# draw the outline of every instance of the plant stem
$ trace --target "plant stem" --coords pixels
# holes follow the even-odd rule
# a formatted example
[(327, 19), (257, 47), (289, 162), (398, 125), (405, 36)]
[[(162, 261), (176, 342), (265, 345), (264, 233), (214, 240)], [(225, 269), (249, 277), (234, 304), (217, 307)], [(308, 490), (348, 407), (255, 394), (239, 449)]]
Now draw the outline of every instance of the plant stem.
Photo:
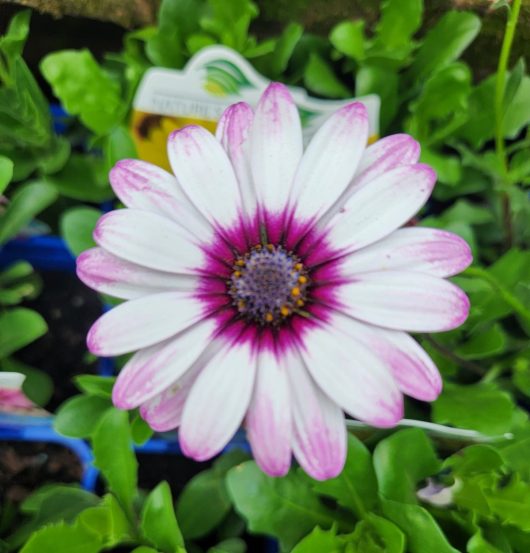
[(513, 0), (512, 6), (508, 17), (498, 65), (496, 82), (495, 97), (495, 121), (496, 125), (495, 134), (495, 142), (497, 155), (505, 173), (507, 173), (507, 162), (504, 141), (504, 133), (503, 126), (505, 106), (504, 105), (504, 99), (506, 83), (506, 74), (512, 45), (514, 38), (522, 0)]
[(497, 156), (502, 169), (503, 177), (503, 186), (501, 191), (502, 217), (504, 229), (506, 249), (510, 249), (513, 243), (513, 230), (509, 192), (503, 187), (507, 184), (508, 178), (508, 164), (504, 138), (504, 130), (503, 125), (504, 121), (505, 105), (506, 76), (511, 49), (514, 38), (521, 6), (523, 0), (513, 0), (506, 25), (505, 33), (501, 49), (498, 66), (496, 80), (494, 108), (495, 114), (495, 144)]
[[(489, 436), (474, 430), (457, 428), (419, 420), (407, 419), (403, 419), (398, 423), (397, 427), (409, 427), (420, 428), (425, 430), (432, 435), (466, 442), (483, 443), (489, 443), (513, 439), (513, 434), (507, 433), (495, 436)], [(373, 429), (373, 427), (359, 421), (351, 420), (346, 420), (347, 427), (352, 430), (364, 430)]]

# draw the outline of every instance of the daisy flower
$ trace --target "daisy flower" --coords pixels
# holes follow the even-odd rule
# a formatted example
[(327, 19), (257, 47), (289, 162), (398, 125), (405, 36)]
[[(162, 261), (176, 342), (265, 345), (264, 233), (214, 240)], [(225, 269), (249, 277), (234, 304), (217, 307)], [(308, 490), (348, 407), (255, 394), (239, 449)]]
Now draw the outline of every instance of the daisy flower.
[(230, 106), (220, 119), (215, 137), (200, 126), (189, 126), (171, 134), (167, 144), (173, 175), (140, 160), (120, 160), (109, 175), (114, 191), (126, 208), (102, 215), (93, 234), (98, 247), (83, 253), (78, 260), (78, 276), (95, 290), (128, 300), (96, 320), (87, 337), (89, 350), (98, 356), (113, 356), (135, 351), (117, 378), (113, 393), (114, 405), (125, 410), (139, 407), (142, 415), (155, 431), (178, 429), (182, 452), (200, 462), (220, 453), (243, 423), (257, 464), (269, 475), (285, 475), (294, 456), (307, 473), (320, 480), (340, 474), (347, 454), (344, 413), (378, 427), (393, 427), (403, 416), (403, 393), (426, 402), (436, 399), (442, 386), (439, 373), (427, 354), (407, 332), (437, 332), (456, 328), (467, 318), (469, 303), (463, 291), (444, 279), (463, 270), (471, 261), (470, 249), (462, 239), (448, 232), (425, 228), (400, 228), (425, 204), (435, 183), (435, 171), (419, 162), (419, 145), (409, 136), (397, 133), (367, 147), (368, 123), (365, 106), (357, 101), (340, 109), (323, 124), (304, 151), (299, 114), (287, 87), (273, 82), (263, 94), (254, 112), (245, 102)]

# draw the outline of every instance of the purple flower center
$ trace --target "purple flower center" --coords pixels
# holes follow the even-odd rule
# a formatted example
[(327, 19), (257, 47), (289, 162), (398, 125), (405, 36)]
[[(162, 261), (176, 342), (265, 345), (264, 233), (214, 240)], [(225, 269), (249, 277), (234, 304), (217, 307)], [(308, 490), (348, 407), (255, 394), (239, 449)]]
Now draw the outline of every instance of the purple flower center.
[(301, 313), (306, 301), (309, 282), (307, 271), (298, 257), (280, 245), (267, 244), (254, 246), (246, 253), (235, 260), (232, 273), (227, 283), (228, 291), (234, 306), (242, 317), (248, 321), (264, 325), (278, 325), (285, 321), (294, 313)]

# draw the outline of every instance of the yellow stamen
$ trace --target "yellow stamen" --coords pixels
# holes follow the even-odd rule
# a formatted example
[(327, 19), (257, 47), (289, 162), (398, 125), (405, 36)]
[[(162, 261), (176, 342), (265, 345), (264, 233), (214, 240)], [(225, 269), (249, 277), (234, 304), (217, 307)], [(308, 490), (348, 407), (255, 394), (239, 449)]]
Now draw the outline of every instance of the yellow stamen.
[(274, 318), (272, 313), (270, 312), (269, 312), (265, 314), (265, 321), (270, 323), (271, 322), (272, 322)]
[(237, 278), (241, 277), (241, 273), (242, 274), (240, 271), (236, 270), (235, 272), (234, 270), (233, 277)]
[(307, 283), (307, 277), (303, 275), (301, 275), (300, 277), (299, 275), (298, 281), (300, 284), (304, 284)]
[(302, 270), (303, 268), (303, 264), (301, 263), (296, 263), (294, 266), (295, 270), (298, 271)]
[(301, 292), (299, 287), (293, 287), (291, 290), (291, 294), (294, 298), (295, 297), (299, 296)]
[(272, 252), (274, 249), (274, 245), (269, 243), (268, 245), (267, 243), (267, 249)]
[(245, 265), (245, 261), (241, 259), (239, 259), (235, 262), (235, 266), (236, 265), (240, 267), (243, 267)]
[(296, 304), (299, 308), (300, 307), (304, 306), (304, 301), (302, 299), (298, 299), (296, 302)]
[(243, 311), (245, 309), (246, 305), (245, 301), (241, 300), (240, 300), (237, 305), (239, 311)]
[(289, 315), (290, 313), (290, 311), (288, 307), (284, 305), (282, 307), (281, 305), (280, 311), (281, 315), (285, 317)]

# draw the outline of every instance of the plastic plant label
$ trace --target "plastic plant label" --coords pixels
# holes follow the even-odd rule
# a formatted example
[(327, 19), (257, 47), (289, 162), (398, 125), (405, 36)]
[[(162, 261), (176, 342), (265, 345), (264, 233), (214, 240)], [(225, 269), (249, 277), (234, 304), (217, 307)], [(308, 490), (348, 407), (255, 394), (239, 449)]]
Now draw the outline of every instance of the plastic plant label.
[[(140, 158), (165, 168), (170, 169), (166, 153), (166, 142), (170, 132), (191, 124), (198, 124), (213, 132), (222, 113), (230, 104), (243, 101), (255, 106), (261, 94), (270, 81), (261, 75), (238, 53), (226, 47), (216, 45), (203, 49), (192, 58), (183, 70), (153, 68), (147, 71), (140, 84), (134, 100), (131, 122), (133, 138)], [(290, 87), (300, 113), (306, 143), (327, 117), (341, 107), (351, 102), (354, 98), (343, 100), (324, 100), (309, 97), (302, 88)], [(370, 129), (370, 143), (378, 139), (380, 100), (378, 96), (370, 95), (355, 99), (364, 103), (368, 110)]]

